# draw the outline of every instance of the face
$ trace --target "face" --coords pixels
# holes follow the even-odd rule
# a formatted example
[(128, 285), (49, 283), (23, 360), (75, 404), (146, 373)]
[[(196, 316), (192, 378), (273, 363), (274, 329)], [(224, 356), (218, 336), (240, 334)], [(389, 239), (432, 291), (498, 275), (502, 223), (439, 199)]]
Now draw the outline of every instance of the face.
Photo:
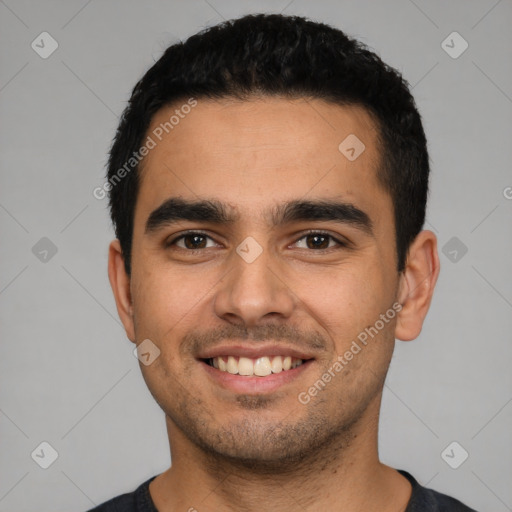
[[(268, 462), (299, 459), (360, 424), (376, 408), (394, 346), (398, 285), (392, 200), (377, 179), (379, 153), (373, 121), (362, 108), (336, 106), (319, 100), (255, 99), (248, 101), (199, 99), (196, 106), (158, 142), (145, 159), (135, 213), (130, 286), (130, 314), (123, 319), (129, 337), (138, 344), (148, 338), (161, 352), (151, 364), (140, 366), (149, 389), (166, 414), (171, 428), (205, 451), (236, 460)], [(158, 111), (148, 132), (149, 136), (173, 115), (176, 105)], [(366, 146), (356, 159), (359, 146), (350, 143), (343, 153), (338, 146), (352, 133)]]

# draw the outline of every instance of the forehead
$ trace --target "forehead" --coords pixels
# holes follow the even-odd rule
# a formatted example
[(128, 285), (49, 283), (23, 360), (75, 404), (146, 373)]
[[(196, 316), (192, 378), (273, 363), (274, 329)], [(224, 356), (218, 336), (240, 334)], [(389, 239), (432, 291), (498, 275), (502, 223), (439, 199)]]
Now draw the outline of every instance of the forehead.
[(244, 101), (226, 98), (218, 100), (197, 99), (194, 107), (183, 107), (194, 103), (185, 101), (161, 109), (154, 117), (146, 135), (153, 141), (153, 147), (142, 163), (141, 180), (135, 216), (148, 216), (151, 210), (170, 197), (180, 196), (190, 198), (213, 197), (251, 214), (256, 214), (271, 203), (308, 198), (337, 197), (369, 209), (390, 208), (390, 198), (380, 185), (377, 176), (380, 157), (375, 123), (365, 109), (357, 106), (339, 106), (316, 99), (289, 99), (269, 97)]

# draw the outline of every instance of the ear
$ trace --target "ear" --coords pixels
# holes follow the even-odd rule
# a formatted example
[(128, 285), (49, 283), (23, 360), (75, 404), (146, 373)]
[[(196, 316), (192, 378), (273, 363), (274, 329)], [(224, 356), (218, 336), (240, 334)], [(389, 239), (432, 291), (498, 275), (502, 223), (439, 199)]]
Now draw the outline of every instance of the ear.
[(125, 269), (124, 260), (119, 240), (112, 241), (109, 247), (108, 270), (109, 279), (116, 303), (118, 314), (124, 326), (128, 338), (135, 343), (134, 325), (133, 316), (133, 310), (130, 286), (130, 278), (127, 274)]
[(398, 292), (398, 299), (403, 309), (398, 313), (395, 333), (395, 337), (403, 341), (409, 341), (417, 338), (421, 331), (423, 323), (429, 308), (440, 269), (440, 264), (437, 249), (437, 238), (431, 231), (423, 230), (416, 237), (409, 249), (405, 268), (400, 277)]

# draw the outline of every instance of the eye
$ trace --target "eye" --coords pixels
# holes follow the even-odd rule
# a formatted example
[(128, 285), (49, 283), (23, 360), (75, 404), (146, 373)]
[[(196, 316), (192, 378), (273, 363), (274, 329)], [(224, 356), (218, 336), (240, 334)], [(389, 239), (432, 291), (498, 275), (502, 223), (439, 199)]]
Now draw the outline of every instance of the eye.
[[(306, 241), (302, 248), (317, 250), (323, 250), (338, 246), (346, 247), (347, 244), (339, 240), (328, 233), (315, 231), (310, 231), (300, 238), (295, 244), (298, 244), (302, 241)], [(330, 244), (330, 242), (334, 242), (334, 245)]]
[[(218, 246), (214, 240), (209, 236), (203, 232), (193, 231), (189, 231), (178, 236), (165, 243), (166, 248), (175, 246), (188, 252), (198, 251)], [(313, 231), (309, 231), (299, 238), (293, 245), (299, 246), (299, 248), (308, 249), (319, 251), (330, 249), (337, 247), (348, 247), (348, 244), (325, 232)], [(208, 240), (213, 242), (208, 246)]]
[(207, 246), (207, 239), (214, 241), (211, 237), (201, 232), (188, 232), (183, 234), (165, 243), (166, 247), (170, 247), (175, 245), (181, 249), (191, 251), (204, 249), (216, 246), (214, 245)]

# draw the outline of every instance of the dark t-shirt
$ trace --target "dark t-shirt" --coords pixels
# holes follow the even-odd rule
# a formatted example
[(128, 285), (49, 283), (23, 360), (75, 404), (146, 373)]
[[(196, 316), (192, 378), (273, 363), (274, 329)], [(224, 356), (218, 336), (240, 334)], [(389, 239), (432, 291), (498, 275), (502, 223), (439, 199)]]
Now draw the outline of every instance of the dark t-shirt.
[[(412, 494), (405, 512), (477, 512), (453, 498), (429, 489), (423, 487), (408, 473), (402, 470), (398, 470), (402, 475), (408, 479), (412, 486)], [(149, 484), (158, 475), (155, 475), (143, 483), (133, 492), (124, 494), (107, 501), (88, 512), (158, 512), (151, 498), (149, 491)]]

